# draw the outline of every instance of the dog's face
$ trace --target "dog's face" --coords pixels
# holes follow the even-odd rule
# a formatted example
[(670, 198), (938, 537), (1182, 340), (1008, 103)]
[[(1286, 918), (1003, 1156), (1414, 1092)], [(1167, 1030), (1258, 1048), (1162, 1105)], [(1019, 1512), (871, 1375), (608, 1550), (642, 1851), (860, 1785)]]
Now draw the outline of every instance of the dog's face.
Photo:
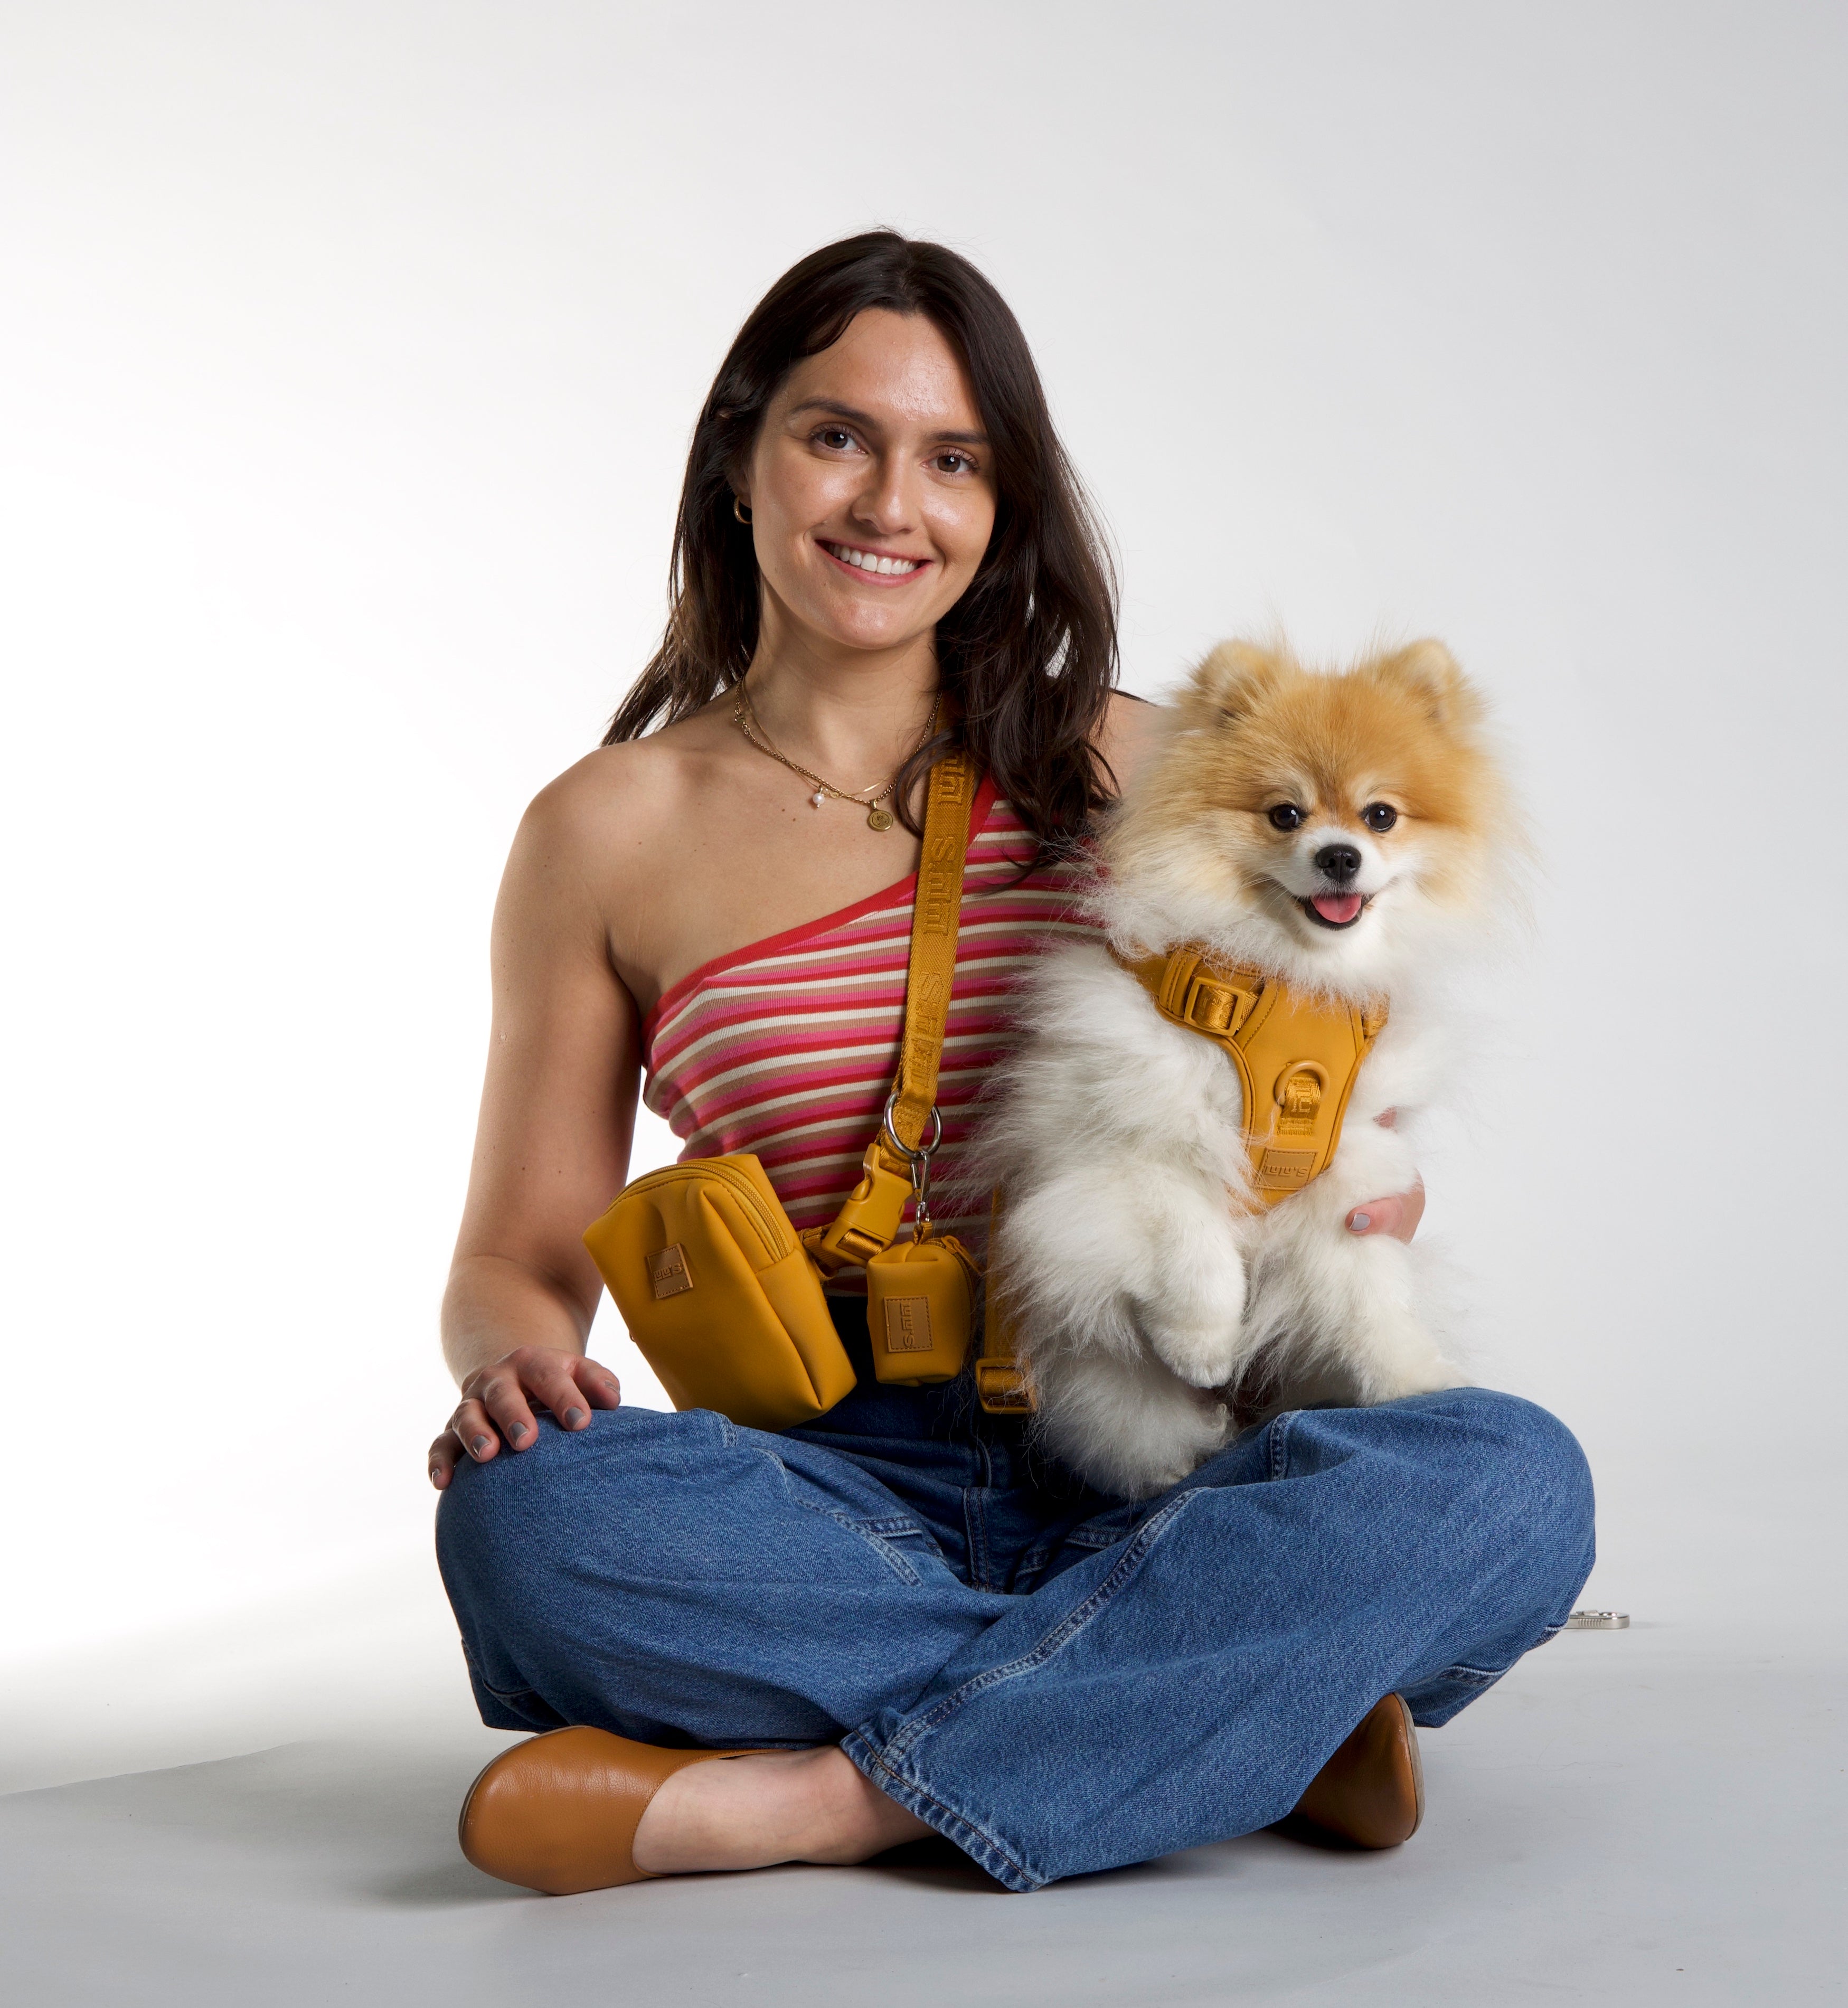
[(1390, 935), (1417, 909), (1461, 910), (1478, 896), (1499, 835), (1511, 847), (1521, 841), (1491, 757), (1481, 741), (1482, 702), (1441, 645), (1427, 642), (1368, 659), (1342, 675), (1311, 674), (1281, 649), (1228, 642), (1203, 663), (1178, 703), (1178, 730), (1141, 775), (1105, 845), (1111, 872), (1132, 899), (1140, 880), (1185, 931), (1204, 939), (1264, 933), (1291, 965), (1326, 967), (1332, 980), (1380, 969)]

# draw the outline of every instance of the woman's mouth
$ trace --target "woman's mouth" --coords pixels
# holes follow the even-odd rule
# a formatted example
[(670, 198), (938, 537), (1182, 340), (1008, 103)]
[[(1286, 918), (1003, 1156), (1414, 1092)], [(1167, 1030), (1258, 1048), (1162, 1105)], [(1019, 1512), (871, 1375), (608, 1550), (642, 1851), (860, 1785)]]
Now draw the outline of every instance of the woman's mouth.
[(1339, 931), (1353, 925), (1367, 904), (1366, 898), (1357, 893), (1321, 893), (1306, 898), (1299, 898), (1298, 903), (1307, 916), (1323, 927)]
[(859, 578), (893, 584), (901, 583), (926, 568), (929, 560), (876, 552), (869, 549), (818, 539), (821, 548), (832, 560)]

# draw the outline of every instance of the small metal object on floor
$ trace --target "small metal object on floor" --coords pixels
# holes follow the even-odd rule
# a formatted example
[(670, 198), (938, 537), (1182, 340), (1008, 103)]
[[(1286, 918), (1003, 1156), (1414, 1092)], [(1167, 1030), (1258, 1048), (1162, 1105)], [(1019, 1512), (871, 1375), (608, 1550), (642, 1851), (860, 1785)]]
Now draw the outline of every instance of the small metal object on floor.
[(1628, 1613), (1608, 1610), (1585, 1608), (1574, 1610), (1568, 1616), (1566, 1628), (1577, 1630), (1613, 1630), (1629, 1628), (1631, 1621)]

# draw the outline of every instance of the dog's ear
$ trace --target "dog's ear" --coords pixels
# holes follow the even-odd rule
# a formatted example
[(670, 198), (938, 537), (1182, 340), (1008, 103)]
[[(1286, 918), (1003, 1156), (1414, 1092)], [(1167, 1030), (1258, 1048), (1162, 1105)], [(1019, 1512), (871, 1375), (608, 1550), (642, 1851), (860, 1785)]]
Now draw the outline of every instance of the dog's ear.
[(1277, 652), (1243, 640), (1222, 642), (1193, 672), (1193, 693), (1203, 709), (1200, 723), (1217, 723), (1209, 714), (1217, 712), (1223, 719), (1237, 723), (1249, 715), (1287, 673), (1287, 665)]
[(1434, 638), (1424, 638), (1378, 660), (1373, 665), (1373, 674), (1380, 682), (1404, 691), (1417, 702), (1433, 723), (1454, 730), (1467, 730), (1479, 723), (1484, 713), (1481, 698), (1446, 646)]

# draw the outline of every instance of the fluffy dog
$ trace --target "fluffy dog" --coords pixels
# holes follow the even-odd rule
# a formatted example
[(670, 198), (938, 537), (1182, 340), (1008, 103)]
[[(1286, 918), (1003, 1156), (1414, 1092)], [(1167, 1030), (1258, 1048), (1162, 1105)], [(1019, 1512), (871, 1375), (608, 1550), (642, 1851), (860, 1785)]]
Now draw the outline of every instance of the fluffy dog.
[(1522, 849), (1518, 822), (1483, 734), (1482, 702), (1441, 644), (1427, 640), (1330, 675), (1306, 671), (1284, 647), (1225, 643), (1196, 670), (1104, 830), (1095, 902), (1111, 947), (1131, 960), (1186, 946), (1284, 981), (1294, 992), (1390, 1013), (1355, 1082), (1337, 1151), (1323, 1174), (1267, 1211), (1255, 1197), (1238, 1073), (1217, 1045), (1162, 1016), (1139, 981), (1094, 939), (1053, 951), (1023, 992), (1021, 1044), (1002, 1076), (988, 1134), (989, 1165), (1006, 1195), (994, 1248), (996, 1292), (1039, 1395), (1038, 1426), (1047, 1448), (1098, 1487), (1124, 1497), (1147, 1496), (1179, 1479), (1228, 1440), (1234, 1415), (1329, 1401), (1366, 1405), (1458, 1384), (1421, 1313), (1419, 1257), (1391, 1237), (1356, 1236), (1344, 1223), (1357, 1204), (1411, 1188), (1417, 1176), (1405, 1122), (1447, 1072), (1443, 977), (1510, 897), (1504, 865)]

